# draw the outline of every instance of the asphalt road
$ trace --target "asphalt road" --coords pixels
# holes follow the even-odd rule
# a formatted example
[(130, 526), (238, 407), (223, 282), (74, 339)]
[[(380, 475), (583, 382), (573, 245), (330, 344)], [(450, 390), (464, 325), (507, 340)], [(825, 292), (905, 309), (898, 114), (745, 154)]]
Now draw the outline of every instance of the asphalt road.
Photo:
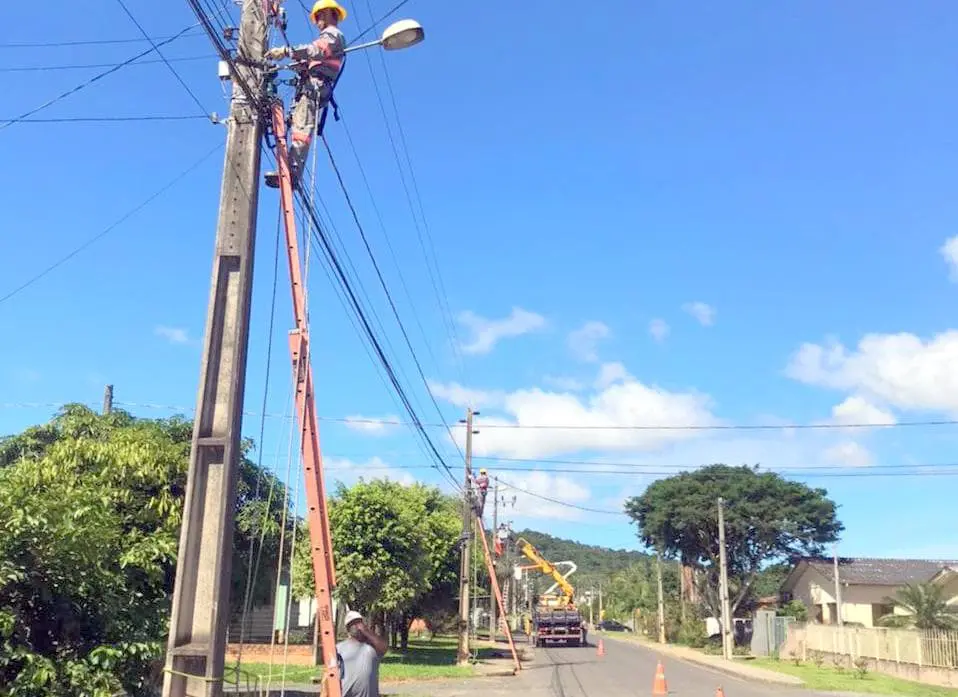
[[(651, 695), (658, 658), (654, 651), (636, 644), (608, 640), (604, 642), (605, 656), (599, 657), (594, 646), (573, 648), (557, 647), (537, 650), (534, 662), (528, 665), (529, 673), (548, 672), (549, 694), (553, 697), (631, 697)], [(721, 686), (726, 697), (827, 697), (823, 694), (783, 686), (758, 683), (673, 658), (663, 657), (669, 694), (678, 697), (715, 697), (717, 687)], [(543, 676), (537, 676), (534, 692), (541, 694)]]

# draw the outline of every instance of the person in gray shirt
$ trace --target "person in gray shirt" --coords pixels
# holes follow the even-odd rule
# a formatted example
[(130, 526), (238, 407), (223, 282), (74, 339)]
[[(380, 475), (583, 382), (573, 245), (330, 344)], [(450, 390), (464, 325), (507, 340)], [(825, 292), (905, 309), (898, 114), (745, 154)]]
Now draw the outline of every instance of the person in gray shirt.
[(342, 690), (342, 697), (379, 697), (379, 662), (387, 651), (387, 645), (385, 640), (366, 627), (361, 614), (355, 611), (346, 613), (345, 622), (348, 638), (337, 644)]

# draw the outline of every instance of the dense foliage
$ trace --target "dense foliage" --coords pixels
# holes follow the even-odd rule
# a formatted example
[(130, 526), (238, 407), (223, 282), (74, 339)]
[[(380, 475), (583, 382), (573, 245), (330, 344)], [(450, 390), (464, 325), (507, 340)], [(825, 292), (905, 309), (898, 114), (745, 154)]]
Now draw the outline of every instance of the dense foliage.
[[(0, 695), (23, 697), (62, 695), (112, 695), (122, 688), (137, 694), (155, 674), (155, 660), (165, 639), (190, 445), (192, 424), (180, 418), (157, 420), (137, 419), (120, 410), (102, 417), (83, 406), (69, 406), (50, 422), (0, 442)], [(249, 541), (267, 522), (262, 565), (275, 565), (276, 534), (281, 511), (279, 504), (262, 501), (272, 479), (244, 457), (242, 461), (233, 570), (233, 597), (242, 599), (246, 584)], [(267, 581), (253, 588), (255, 599), (265, 598), (270, 591)]]
[[(440, 493), (438, 489), (418, 484), (407, 486), (388, 480), (371, 480), (347, 488), (341, 485), (330, 501), (329, 515), (337, 568), (338, 598), (373, 619), (380, 628), (395, 628), (405, 643), (409, 622), (418, 614), (429, 621), (453, 609), (457, 583), (459, 553), (457, 547), (461, 532), (461, 516), (457, 501)], [(314, 587), (308, 543), (298, 546), (293, 573), (293, 590), (297, 597), (312, 596)]]
[(531, 530), (525, 530), (516, 533), (516, 537), (524, 538), (529, 542), (547, 559), (553, 562), (568, 560), (575, 561), (578, 571), (569, 579), (577, 589), (604, 584), (612, 574), (648, 560), (649, 556), (639, 551), (627, 550), (619, 550), (593, 545), (589, 545)]
[(821, 554), (826, 543), (834, 542), (843, 528), (836, 516), (836, 507), (825, 491), (787, 480), (772, 472), (761, 472), (757, 468), (712, 465), (655, 482), (640, 496), (626, 501), (626, 511), (638, 528), (638, 534), (644, 544), (699, 570), (702, 594), (706, 604), (716, 617), (721, 615), (718, 593), (719, 557), (717, 500), (724, 497), (728, 569), (733, 613), (750, 594), (757, 577), (769, 564), (800, 556)]

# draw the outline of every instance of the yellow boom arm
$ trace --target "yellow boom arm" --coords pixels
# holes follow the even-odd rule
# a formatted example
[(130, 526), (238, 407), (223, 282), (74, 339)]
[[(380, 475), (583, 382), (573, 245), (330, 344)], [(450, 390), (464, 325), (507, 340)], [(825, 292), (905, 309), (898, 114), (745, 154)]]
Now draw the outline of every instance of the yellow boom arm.
[(542, 557), (535, 547), (523, 538), (519, 538), (516, 543), (519, 550), (522, 554), (532, 561), (538, 570), (552, 578), (562, 591), (561, 603), (567, 606), (573, 602), (574, 592), (574, 588), (567, 580), (556, 568), (551, 562)]

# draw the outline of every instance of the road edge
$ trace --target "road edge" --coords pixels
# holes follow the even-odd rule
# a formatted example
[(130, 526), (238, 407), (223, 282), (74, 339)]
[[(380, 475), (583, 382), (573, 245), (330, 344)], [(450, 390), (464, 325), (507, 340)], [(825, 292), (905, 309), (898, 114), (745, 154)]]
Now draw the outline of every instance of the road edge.
[(694, 649), (668, 644), (659, 644), (644, 640), (636, 636), (626, 638), (614, 637), (607, 634), (602, 634), (602, 638), (626, 644), (636, 644), (654, 652), (701, 667), (705, 667), (735, 677), (757, 681), (764, 683), (792, 687), (805, 687), (806, 683), (801, 678), (783, 673), (778, 673), (769, 669), (750, 666), (733, 662), (727, 664), (724, 660), (698, 653)]

